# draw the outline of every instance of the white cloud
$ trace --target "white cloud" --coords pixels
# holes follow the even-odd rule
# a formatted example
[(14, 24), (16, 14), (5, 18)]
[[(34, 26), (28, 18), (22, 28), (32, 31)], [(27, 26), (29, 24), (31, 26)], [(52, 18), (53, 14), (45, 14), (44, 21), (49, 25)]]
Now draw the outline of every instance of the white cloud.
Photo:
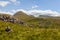
[(20, 2), (18, 1), (13, 4), (16, 5), (16, 6), (20, 4)]
[(18, 0), (9, 0), (12, 2), (16, 2)]
[(14, 0), (10, 0), (6, 1), (0, 1), (0, 6), (4, 7), (8, 5), (8, 4), (12, 4), (16, 5), (16, 6), (20, 4), (20, 1)]
[(9, 1), (0, 1), (0, 6), (4, 7), (10, 3)]
[(29, 15), (33, 15), (37, 17), (37, 16), (42, 15), (54, 16), (60, 16), (60, 13), (56, 11), (48, 10), (27, 10), (29, 11), (21, 9), (16, 9), (18, 10), (11, 10), (12, 13), (15, 13), (19, 11), (22, 11)]
[(60, 13), (56, 11), (48, 10), (27, 10), (29, 11), (22, 9), (18, 9), (16, 10), (12, 10), (8, 12), (6, 12), (0, 11), (0, 13), (5, 13), (13, 15), (14, 14), (19, 11), (22, 11), (29, 15), (32, 15), (36, 17), (40, 15), (44, 15), (51, 16), (60, 16)]
[(2, 11), (0, 8), (0, 14), (9, 14), (13, 15), (13, 13), (9, 11)]
[(60, 16), (60, 13), (55, 11), (49, 10), (29, 10), (31, 11), (27, 11), (32, 15), (36, 16), (43, 15), (54, 16)]
[(33, 8), (38, 8), (39, 6), (38, 5), (34, 5), (34, 6), (31, 7)]
[(9, 14), (14, 15), (12, 13), (8, 12), (0, 11), (1, 14)]
[(35, 16), (43, 15), (54, 16), (60, 16), (60, 13), (55, 11), (49, 10), (32, 10), (28, 11), (31, 12), (29, 13)]
[(18, 10), (11, 10), (10, 12), (14, 14), (15, 13), (19, 11), (22, 11), (26, 13), (26, 14), (29, 13), (25, 10), (21, 9), (16, 9)]
[(13, 5), (19, 5), (20, 3), (20, 1), (15, 0), (11, 0), (9, 1), (15, 4)]

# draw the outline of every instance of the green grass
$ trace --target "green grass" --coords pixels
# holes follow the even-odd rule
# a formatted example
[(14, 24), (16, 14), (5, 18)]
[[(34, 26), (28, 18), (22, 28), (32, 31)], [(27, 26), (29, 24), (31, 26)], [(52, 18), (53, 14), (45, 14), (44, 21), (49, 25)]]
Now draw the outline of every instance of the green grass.
[[(60, 22), (59, 24), (60, 20), (46, 19), (48, 20), (44, 19), (33, 19), (29, 21), (26, 22), (30, 24), (35, 24), (33, 26), (35, 27), (31, 27), (18, 24), (8, 22), (0, 21), (0, 40), (60, 40)], [(7, 26), (10, 26), (11, 30), (10, 32), (6, 32), (5, 30)], [(38, 25), (39, 21), (41, 24), (42, 25), (38, 26)], [(47, 24), (48, 28), (46, 26)], [(41, 26), (43, 27), (41, 28), (40, 26)], [(42, 23), (42, 22), (43, 22), (44, 23)], [(47, 22), (47, 23), (46, 24), (46, 22)], [(52, 23), (49, 23), (50, 22)], [(43, 25), (45, 26), (42, 26)], [(56, 28), (55, 29), (55, 27), (56, 27)]]

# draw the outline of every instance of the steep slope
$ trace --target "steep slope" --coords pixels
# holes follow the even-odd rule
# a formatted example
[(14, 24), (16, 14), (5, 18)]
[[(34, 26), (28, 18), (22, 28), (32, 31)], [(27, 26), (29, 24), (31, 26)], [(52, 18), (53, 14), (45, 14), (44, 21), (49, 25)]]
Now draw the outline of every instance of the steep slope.
[(35, 17), (31, 16), (30, 16), (25, 13), (21, 11), (20, 11), (16, 13), (15, 12), (14, 17), (15, 17), (19, 19), (20, 20), (26, 21)]

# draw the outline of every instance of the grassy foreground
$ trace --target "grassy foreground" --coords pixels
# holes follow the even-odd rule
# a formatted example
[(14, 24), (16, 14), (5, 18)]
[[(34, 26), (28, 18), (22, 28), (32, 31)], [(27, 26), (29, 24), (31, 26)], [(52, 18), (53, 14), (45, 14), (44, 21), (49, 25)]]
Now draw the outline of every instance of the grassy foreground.
[[(28, 27), (22, 26), (24, 25), (15, 24), (7, 22), (0, 21), (0, 40), (60, 40), (60, 29), (50, 29), (38, 28)], [(5, 30), (6, 26), (10, 26), (11, 27), (11, 31), (10, 32), (6, 32)]]

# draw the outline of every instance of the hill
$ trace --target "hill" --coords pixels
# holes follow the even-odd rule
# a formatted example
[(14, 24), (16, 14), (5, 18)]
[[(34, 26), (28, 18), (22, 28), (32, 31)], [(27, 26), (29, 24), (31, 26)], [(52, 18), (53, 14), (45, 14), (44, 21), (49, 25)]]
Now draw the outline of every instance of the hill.
[(28, 15), (25, 13), (21, 11), (17, 12), (14, 14), (14, 17), (19, 19), (20, 20), (26, 21), (31, 19), (35, 17), (31, 15)]

